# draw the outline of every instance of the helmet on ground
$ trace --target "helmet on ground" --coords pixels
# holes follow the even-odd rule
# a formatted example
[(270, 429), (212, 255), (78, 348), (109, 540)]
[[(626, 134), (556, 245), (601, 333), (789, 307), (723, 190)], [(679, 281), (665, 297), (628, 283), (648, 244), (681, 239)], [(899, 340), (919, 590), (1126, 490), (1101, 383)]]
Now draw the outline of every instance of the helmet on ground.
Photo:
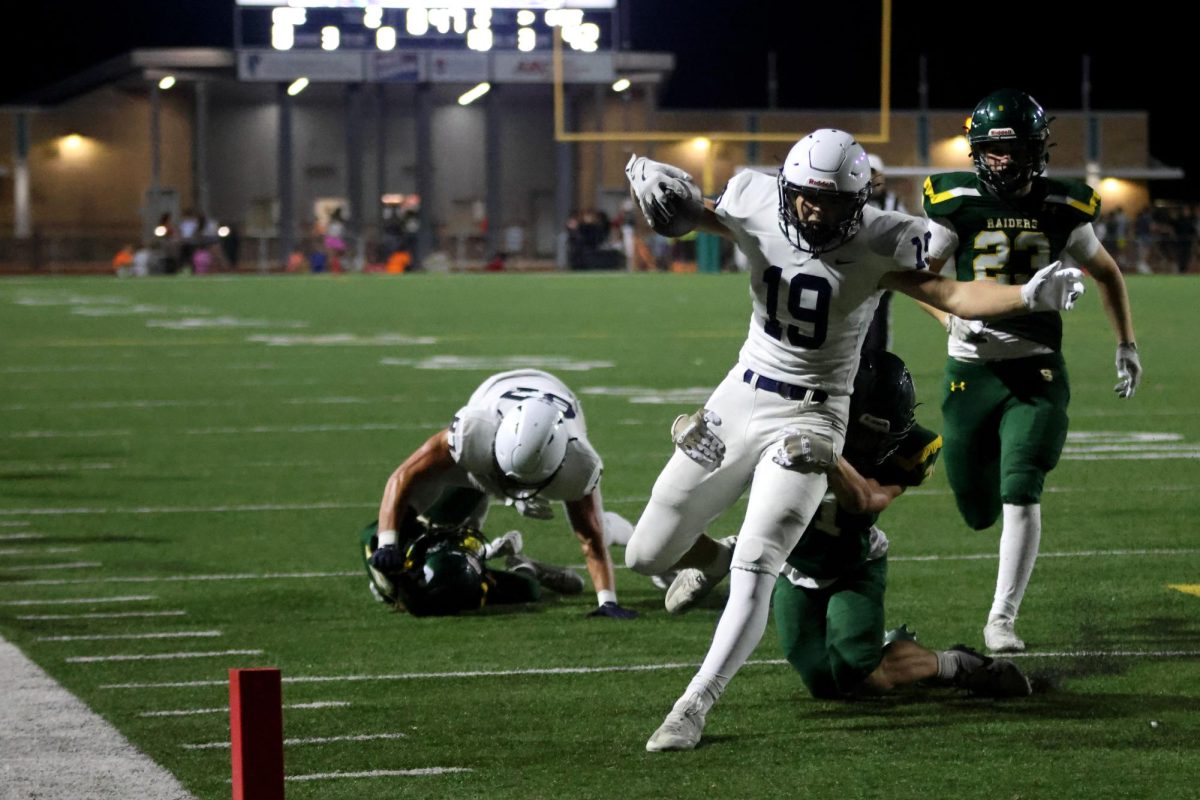
[[(819, 129), (797, 142), (790, 150), (778, 175), (780, 228), (795, 248), (815, 255), (837, 247), (850, 239), (860, 228), (863, 208), (870, 194), (871, 173), (866, 152), (849, 133), (835, 129)], [(801, 197), (820, 212), (805, 219), (797, 208), (797, 202)]]
[(452, 542), (448, 541), (431, 547), (426, 552), (421, 576), (418, 580), (419, 589), (413, 593), (420, 598), (412, 601), (410, 611), (416, 615), (450, 615), (481, 608), (486, 600), (486, 593), (483, 565), (477, 554)]
[(568, 439), (563, 423), (563, 413), (553, 401), (544, 397), (527, 398), (511, 408), (503, 415), (495, 437), (494, 452), (496, 463), (511, 488), (506, 486), (505, 493), (517, 498), (531, 497), (547, 485), (557, 472), (565, 459)]
[(916, 392), (912, 377), (901, 358), (889, 352), (881, 352), (863, 355), (855, 378), (843, 455), (856, 466), (881, 463), (894, 453), (902, 439), (915, 425)]
[[(1049, 125), (1044, 109), (1027, 93), (1011, 89), (1003, 89), (988, 95), (977, 104), (969, 120), (967, 134), (976, 171), (981, 181), (998, 194), (1008, 195), (1020, 192), (1036, 175), (1040, 175), (1046, 168)], [(990, 153), (1010, 156), (1003, 164), (989, 164), (986, 156)]]

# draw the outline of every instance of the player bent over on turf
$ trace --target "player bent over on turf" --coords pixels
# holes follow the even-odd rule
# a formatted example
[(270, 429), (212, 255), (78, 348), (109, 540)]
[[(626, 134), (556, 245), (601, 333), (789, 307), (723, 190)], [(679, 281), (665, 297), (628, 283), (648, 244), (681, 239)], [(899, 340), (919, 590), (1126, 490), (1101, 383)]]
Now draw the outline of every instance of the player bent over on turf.
[[(828, 471), (829, 491), (776, 581), (772, 601), (777, 632), (783, 651), (815, 698), (843, 698), (881, 692), (920, 681), (957, 686), (978, 695), (994, 697), (1027, 696), (1031, 685), (1011, 661), (990, 659), (961, 645), (942, 652), (925, 649), (903, 625), (884, 636), (884, 596), (886, 587), (888, 539), (876, 524), (881, 513), (907, 488), (920, 485), (931, 474), (941, 448), (941, 437), (915, 422), (916, 395), (912, 377), (900, 358), (887, 351), (864, 355), (855, 378), (844, 451)], [(680, 572), (668, 592), (665, 605), (673, 613), (684, 613), (707, 595), (721, 578), (691, 569)], [(801, 462), (811, 457), (802, 453), (796, 456)]]
[(370, 556), (370, 566), (386, 575), (404, 570), (405, 550), (400, 546), (399, 527), (411, 511), (443, 524), (482, 529), (491, 497), (501, 498), (529, 519), (553, 519), (552, 501), (562, 501), (572, 530), (581, 544), (598, 603), (589, 616), (629, 619), (638, 615), (618, 604), (608, 544), (624, 544), (632, 534), (632, 525), (618, 514), (604, 511), (600, 490), (602, 461), (587, 439), (587, 430), (579, 400), (555, 375), (529, 368), (496, 374), (486, 379), (454, 417), (449, 427), (434, 434), (393, 472), (385, 486), (378, 517), (377, 547)]

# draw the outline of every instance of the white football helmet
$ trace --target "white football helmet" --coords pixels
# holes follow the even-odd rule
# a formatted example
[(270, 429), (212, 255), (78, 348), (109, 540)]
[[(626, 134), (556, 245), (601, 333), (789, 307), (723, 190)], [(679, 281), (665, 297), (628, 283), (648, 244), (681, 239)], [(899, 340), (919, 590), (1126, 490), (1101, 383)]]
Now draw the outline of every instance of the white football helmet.
[[(861, 223), (863, 207), (869, 198), (871, 173), (867, 154), (849, 133), (834, 129), (819, 129), (799, 141), (791, 148), (778, 174), (780, 228), (791, 243), (800, 250), (816, 255), (841, 245), (856, 234)], [(803, 219), (797, 209), (797, 199), (802, 196), (820, 209), (820, 213), (809, 219)]]
[(559, 407), (547, 397), (528, 398), (511, 408), (503, 415), (495, 437), (494, 452), (497, 465), (504, 476), (512, 485), (504, 490), (509, 496), (520, 499), (531, 497), (550, 482), (565, 460), (568, 437), (563, 425), (564, 417)]

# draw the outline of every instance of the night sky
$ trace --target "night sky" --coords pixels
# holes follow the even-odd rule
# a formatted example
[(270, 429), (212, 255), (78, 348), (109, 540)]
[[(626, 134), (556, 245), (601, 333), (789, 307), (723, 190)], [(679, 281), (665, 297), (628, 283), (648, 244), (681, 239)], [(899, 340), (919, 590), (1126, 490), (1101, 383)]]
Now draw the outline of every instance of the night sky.
[[(984, 4), (927, 0), (894, 0), (891, 105), (898, 110), (917, 106), (918, 57), (927, 56), (930, 107), (968, 112), (980, 97), (996, 88), (1015, 87), (1031, 92), (1053, 116), (1055, 110), (1081, 107), (1082, 54), (1090, 54), (1093, 109), (1147, 109), (1150, 113), (1152, 156), (1200, 177), (1200, 150), (1183, 119), (1195, 116), (1196, 40), (1175, 4), (1155, 0), (1123, 5), (1127, 12), (1066, 16), (1052, 0)], [(675, 52), (678, 68), (661, 96), (666, 107), (767, 107), (767, 52), (776, 52), (779, 107), (864, 108), (877, 106), (879, 65), (880, 7), (878, 0), (843, 0), (821, 3), (740, 0), (631, 0), (631, 38), (634, 49)], [(0, 56), (0, 102), (12, 102), (29, 90), (136, 47), (233, 46), (233, 0), (70, 2), (22, 3), (9, 12), (9, 31), (39, 43), (36, 56), (18, 56), (12, 44)], [(1155, 195), (1199, 199), (1185, 180), (1154, 185)]]

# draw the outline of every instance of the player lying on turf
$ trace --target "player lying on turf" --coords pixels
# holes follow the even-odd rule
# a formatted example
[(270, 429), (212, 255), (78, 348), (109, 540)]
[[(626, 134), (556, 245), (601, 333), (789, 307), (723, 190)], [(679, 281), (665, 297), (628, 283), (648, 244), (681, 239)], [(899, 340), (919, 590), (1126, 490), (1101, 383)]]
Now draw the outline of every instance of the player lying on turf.
[[(941, 447), (941, 436), (915, 423), (916, 396), (912, 377), (901, 359), (890, 352), (864, 355), (854, 381), (844, 452), (827, 471), (830, 489), (776, 581), (772, 601), (776, 627), (783, 650), (815, 698), (840, 698), (885, 691), (921, 681), (960, 687), (979, 695), (994, 697), (1027, 696), (1031, 691), (1029, 682), (1012, 661), (988, 658), (962, 645), (943, 651), (932, 651), (918, 644), (904, 626), (884, 635), (884, 596), (886, 585), (888, 540), (875, 524), (882, 511), (908, 487), (920, 485), (931, 473)], [(697, 604), (724, 576), (724, 572), (686, 569), (677, 576), (666, 596), (667, 610), (680, 614)], [(779, 453), (775, 459), (803, 469), (810, 458), (803, 453)], [(732, 537), (718, 543), (732, 553)]]
[[(573, 570), (536, 561), (521, 554), (522, 538), (519, 531), (513, 530), (490, 542), (477, 530), (465, 524), (451, 527), (432, 526), (424, 519), (412, 513), (398, 529), (398, 547), (404, 556), (400, 566), (383, 571), (371, 565), (371, 557), (378, 548), (377, 523), (369, 524), (360, 534), (361, 554), (370, 579), (369, 588), (375, 599), (417, 616), (445, 616), (495, 605), (537, 602), (540, 598), (542, 586), (560, 594), (575, 595), (583, 592), (584, 580)], [(506, 559), (507, 570), (488, 567), (486, 562), (502, 557)]]

